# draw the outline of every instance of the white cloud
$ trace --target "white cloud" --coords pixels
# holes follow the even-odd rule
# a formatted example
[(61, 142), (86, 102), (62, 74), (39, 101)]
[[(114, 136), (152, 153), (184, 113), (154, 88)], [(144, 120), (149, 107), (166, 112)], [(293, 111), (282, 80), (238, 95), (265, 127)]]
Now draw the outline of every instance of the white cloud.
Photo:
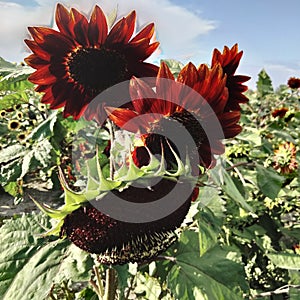
[[(88, 15), (95, 4), (100, 5), (106, 13), (111, 12), (117, 5), (119, 15), (124, 15), (135, 9), (137, 13), (139, 26), (142, 26), (150, 22), (156, 22), (157, 37), (162, 46), (163, 56), (167, 57), (180, 59), (182, 57), (191, 56), (202, 48), (197, 39), (200, 35), (207, 34), (216, 27), (216, 22), (204, 19), (182, 7), (173, 4), (168, 0), (137, 1), (133, 3), (125, 0), (97, 0), (66, 0), (61, 2), (68, 7), (75, 7)], [(28, 55), (22, 39), (27, 38), (27, 27), (35, 25), (48, 26), (53, 25), (53, 15), (55, 7), (54, 1), (46, 0), (36, 0), (39, 6), (33, 7), (24, 7), (18, 4), (11, 2), (0, 2), (0, 37), (1, 41), (0, 50), (0, 56), (10, 60), (21, 60)]]

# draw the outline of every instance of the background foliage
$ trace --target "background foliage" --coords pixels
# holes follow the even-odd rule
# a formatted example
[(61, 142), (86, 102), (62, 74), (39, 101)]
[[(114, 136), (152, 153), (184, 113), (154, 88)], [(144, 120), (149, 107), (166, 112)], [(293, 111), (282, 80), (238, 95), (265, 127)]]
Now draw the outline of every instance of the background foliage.
[[(248, 92), (249, 103), (243, 106), (241, 123), (244, 131), (234, 139), (227, 142), (225, 155), (219, 159), (217, 167), (209, 171), (202, 179), (199, 197), (193, 204), (184, 224), (180, 230), (180, 239), (156, 260), (143, 265), (132, 264), (115, 267), (118, 274), (118, 298), (123, 299), (183, 299), (206, 299), (210, 300), (249, 299), (300, 299), (300, 192), (299, 183), (300, 179), (299, 162), (300, 128), (299, 92), (284, 85), (275, 90), (267, 73), (263, 69), (258, 76), (257, 90)], [(72, 141), (74, 135), (80, 136), (80, 131), (88, 124), (83, 120), (76, 122), (71, 119), (63, 119), (59, 111), (52, 112), (39, 102), (41, 96), (34, 92), (33, 85), (26, 80), (31, 70), (24, 66), (12, 64), (0, 59), (0, 183), (5, 192), (13, 196), (17, 205), (24, 197), (24, 186), (33, 181), (42, 183), (51, 191), (60, 190), (57, 174), (58, 165), (62, 166), (70, 183), (76, 185), (71, 162)], [(97, 275), (105, 278), (106, 267), (94, 263), (94, 258), (64, 240), (42, 236), (51, 226), (49, 219), (41, 214), (28, 213), (1, 220), (0, 237), (0, 299), (98, 299), (96, 292)], [(168, 61), (175, 75), (181, 67), (179, 62)], [(108, 144), (104, 137), (98, 142), (103, 148)], [(283, 108), (285, 113), (277, 116), (273, 112)], [(95, 155), (86, 148), (86, 155)], [(83, 140), (97, 138), (82, 136)]]

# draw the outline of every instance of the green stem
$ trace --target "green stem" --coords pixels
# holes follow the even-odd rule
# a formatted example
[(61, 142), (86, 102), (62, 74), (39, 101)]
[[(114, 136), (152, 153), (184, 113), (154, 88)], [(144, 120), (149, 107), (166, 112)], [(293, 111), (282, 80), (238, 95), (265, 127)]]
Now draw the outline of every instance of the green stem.
[(110, 268), (106, 270), (106, 280), (105, 289), (104, 300), (115, 300), (116, 296), (117, 286), (117, 274), (116, 270)]
[(104, 294), (104, 290), (102, 282), (101, 276), (99, 272), (99, 269), (95, 266), (94, 265), (94, 270), (96, 277), (98, 290), (99, 294), (101, 297), (102, 298)]

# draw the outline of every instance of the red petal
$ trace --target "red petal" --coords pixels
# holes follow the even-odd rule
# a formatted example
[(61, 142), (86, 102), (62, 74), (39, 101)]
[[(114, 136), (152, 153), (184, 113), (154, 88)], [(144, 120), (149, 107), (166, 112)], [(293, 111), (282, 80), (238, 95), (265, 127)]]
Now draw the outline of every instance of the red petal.
[(105, 109), (110, 120), (111, 120), (119, 127), (126, 130), (133, 132), (138, 132), (139, 129), (141, 124), (140, 122), (136, 122), (138, 114), (134, 111), (128, 109), (122, 108), (105, 107)]
[(36, 27), (29, 27), (28, 29), (30, 32), (33, 38), (40, 47), (44, 50), (48, 52), (52, 55), (63, 55), (71, 50), (74, 46), (74, 44), (67, 37), (60, 33), (50, 28)]
[(143, 80), (133, 77), (130, 81), (130, 83), (129, 90), (133, 105), (135, 109), (139, 114), (143, 114), (144, 113), (149, 112), (150, 109), (152, 105), (153, 101), (156, 97), (156, 95), (152, 89), (152, 88), (147, 85)]
[(41, 66), (49, 64), (49, 61), (44, 60), (37, 56), (38, 55), (32, 54), (23, 60), (30, 66), (36, 69), (40, 68)]
[(76, 9), (72, 8), (71, 11), (71, 16), (74, 21), (75, 25), (74, 26), (74, 32), (75, 38), (81, 45), (85, 46), (89, 46), (88, 33), (88, 21), (85, 16), (80, 13)]
[(88, 31), (89, 40), (91, 45), (97, 46), (101, 46), (105, 41), (107, 37), (108, 29), (106, 18), (106, 17), (101, 8), (96, 5), (92, 13), (90, 20)]
[(137, 12), (133, 11), (125, 18), (127, 26), (127, 34), (125, 40), (122, 42), (127, 43), (129, 43), (128, 42), (132, 36), (134, 32), (136, 19), (136, 13)]
[(24, 41), (34, 54), (35, 54), (42, 59), (48, 61), (50, 61), (50, 54), (42, 49), (40, 47), (35, 41), (25, 39)]
[(85, 102), (84, 96), (79, 90), (75, 89), (73, 89), (67, 100), (66, 98), (66, 102), (63, 114), (64, 119), (65, 118), (69, 116), (73, 116), (74, 120), (76, 120), (80, 118), (83, 114), (88, 104), (86, 100)]
[(117, 44), (121, 43), (122, 44), (127, 44), (133, 34), (136, 15), (134, 10), (125, 18), (123, 18), (116, 23), (112, 28), (107, 38), (106, 43), (108, 45)]
[(178, 76), (177, 81), (185, 85), (189, 85), (187, 86), (192, 87), (196, 84), (195, 83), (199, 81), (199, 76), (198, 72), (196, 68), (192, 63), (188, 63), (180, 72)]
[(147, 39), (151, 39), (154, 33), (154, 23), (152, 23), (148, 25), (143, 29), (132, 39), (130, 43), (135, 43), (141, 40), (146, 38)]
[(162, 62), (160, 67), (158, 73), (156, 81), (156, 91), (158, 98), (168, 101), (165, 103), (166, 107), (164, 109), (165, 112), (169, 112), (169, 113), (173, 112), (176, 106), (176, 105), (171, 103), (171, 101), (176, 102), (176, 104), (178, 104), (178, 98), (179, 92), (181, 85), (176, 83), (174, 77), (166, 63)]
[(69, 12), (62, 4), (58, 3), (56, 8), (56, 12), (55, 17), (56, 23), (61, 33), (62, 33), (73, 38), (74, 38), (74, 30), (73, 32), (74, 24), (74, 19), (72, 19)]
[(47, 85), (51, 84), (57, 81), (57, 79), (54, 75), (50, 73), (49, 69), (49, 65), (47, 65), (40, 68), (32, 74), (29, 76), (28, 80), (36, 84)]
[(174, 80), (174, 77), (168, 66), (165, 62), (162, 62), (160, 67), (159, 69), (158, 76), (156, 77), (160, 78), (164, 78)]
[(157, 66), (149, 63), (142, 62), (138, 62), (133, 64), (128, 68), (130, 73), (137, 77), (141, 78), (143, 77), (155, 77), (155, 78), (153, 78), (153, 85), (155, 85), (155, 79), (159, 69)]

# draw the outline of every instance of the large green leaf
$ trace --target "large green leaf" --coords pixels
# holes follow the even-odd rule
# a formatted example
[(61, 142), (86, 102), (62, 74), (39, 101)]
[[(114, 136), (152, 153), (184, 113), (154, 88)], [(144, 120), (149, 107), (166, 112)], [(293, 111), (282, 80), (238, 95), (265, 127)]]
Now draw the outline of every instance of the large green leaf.
[(199, 250), (200, 256), (204, 255), (207, 251), (215, 246), (216, 246), (219, 234), (221, 230), (221, 224), (222, 226), (220, 219), (216, 218), (214, 214), (210, 211), (207, 209), (204, 211), (200, 211), (195, 217), (197, 220), (198, 225), (199, 229)]
[(226, 194), (233, 200), (241, 207), (245, 210), (249, 212), (253, 211), (252, 207), (248, 204), (236, 186), (233, 180), (226, 170), (220, 165), (211, 170), (210, 174), (212, 178), (217, 185), (222, 188), (223, 192)]
[(258, 95), (261, 97), (265, 97), (264, 96), (273, 92), (273, 88), (271, 79), (264, 69), (258, 74), (257, 88)]
[(7, 62), (1, 58), (0, 59), (0, 89), (2, 92), (19, 91), (23, 91), (26, 89), (32, 88), (33, 84), (27, 80), (28, 76), (33, 72), (33, 69), (27, 66), (14, 64)]
[(243, 299), (242, 294), (242, 290), (247, 290), (247, 285), (244, 278), (245, 276), (242, 264), (237, 262), (237, 253), (229, 249), (223, 249), (218, 246), (208, 250), (201, 258), (199, 254), (199, 237), (196, 232), (186, 231), (181, 235), (179, 246), (175, 254), (175, 263), (168, 274), (167, 281), (168, 286), (176, 299), (187, 300), (197, 299), (218, 300), (239, 300)]
[(55, 111), (45, 120), (32, 130), (28, 138), (30, 138), (36, 141), (45, 139), (46, 138), (53, 136), (54, 128), (55, 124), (57, 120), (57, 111)]
[(256, 164), (257, 176), (257, 182), (258, 186), (263, 194), (268, 197), (274, 200), (277, 196), (280, 190), (285, 179), (277, 173), (272, 169), (268, 169), (258, 164)]
[(266, 255), (269, 257), (269, 258), (277, 267), (285, 269), (294, 270), (300, 270), (300, 255), (296, 254), (288, 253), (270, 253)]
[(25, 147), (19, 144), (14, 144), (16, 145), (9, 146), (5, 148), (0, 151), (0, 164), (3, 163), (7, 163), (18, 158), (23, 155), (27, 152)]
[(66, 240), (61, 240), (51, 241), (42, 236), (46, 228), (50, 228), (49, 219), (43, 215), (39, 214), (33, 214), (29, 215), (23, 215), (19, 218), (15, 220), (7, 220), (0, 229), (0, 236), (1, 240), (0, 249), (0, 295), (2, 295), (2, 300), (25, 299), (38, 300), (45, 299), (54, 282), (57, 282), (63, 279), (86, 280), (89, 276), (89, 270), (91, 266), (91, 261), (90, 257), (73, 246)]
[[(6, 95), (0, 98), (0, 110), (4, 109), (8, 109), (13, 107), (14, 105), (28, 103), (28, 98), (25, 92), (15, 92)], [(0, 88), (1, 90), (1, 86)]]

